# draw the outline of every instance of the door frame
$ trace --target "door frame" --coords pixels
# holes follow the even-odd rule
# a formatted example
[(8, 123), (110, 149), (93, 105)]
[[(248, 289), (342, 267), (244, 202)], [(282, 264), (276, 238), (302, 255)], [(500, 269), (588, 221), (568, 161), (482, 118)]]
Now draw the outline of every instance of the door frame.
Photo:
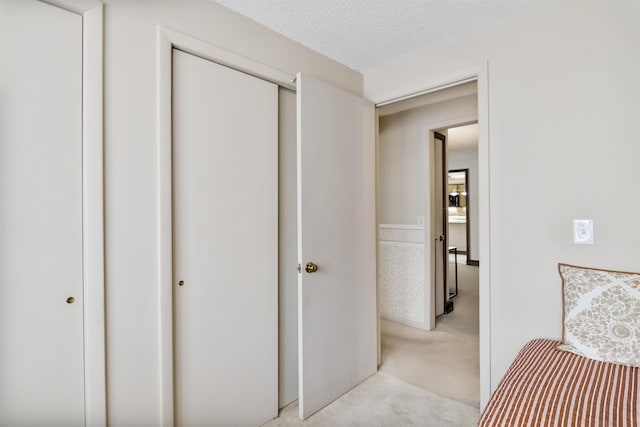
[(170, 427), (174, 425), (174, 373), (173, 340), (173, 267), (172, 185), (172, 52), (174, 48), (254, 76), (292, 90), (296, 89), (294, 76), (250, 59), (215, 45), (163, 26), (157, 26), (157, 35), (157, 177), (158, 181), (157, 194), (157, 227), (158, 248), (157, 257), (158, 267), (160, 342), (160, 418), (162, 427)]
[[(465, 209), (466, 213), (465, 236), (465, 254), (467, 258), (467, 265), (470, 265), (468, 261), (470, 256), (470, 228), (469, 195), (469, 168), (460, 168), (458, 169), (450, 169), (446, 172), (464, 172), (465, 176), (465, 187), (467, 192)], [(458, 251), (458, 255), (462, 252)]]
[(42, 2), (78, 15), (82, 17), (82, 219), (82, 243), (83, 307), (84, 387), (85, 426), (107, 426), (106, 381), (105, 297), (104, 249), (103, 118), (103, 2), (98, 0), (40, 0)]
[[(425, 234), (425, 242), (439, 241), (439, 235), (437, 240), (433, 231), (436, 227), (435, 215), (435, 210), (441, 210), (442, 218), (442, 235), (445, 239), (438, 244), (443, 245), (442, 252), (442, 283), (438, 283), (437, 250), (434, 248), (433, 261), (433, 280), (431, 286), (426, 286), (431, 292), (433, 300), (434, 314), (438, 312), (437, 307), (438, 302), (437, 293), (437, 287), (443, 286), (443, 312), (439, 315), (435, 315), (428, 319), (425, 319), (430, 326), (433, 321), (435, 328), (435, 317), (447, 314), (447, 301), (449, 300), (448, 279), (448, 266), (449, 262), (448, 249), (449, 238), (448, 234), (447, 197), (447, 138), (449, 137), (435, 130), (429, 132), (429, 141), (431, 142), (433, 137), (433, 143), (429, 150), (433, 149), (435, 154), (435, 140), (439, 140), (442, 144), (441, 173), (442, 184), (441, 188), (442, 194), (441, 200), (437, 200), (432, 196), (435, 192), (435, 168), (432, 168), (438, 160), (435, 156), (431, 157), (427, 169), (431, 171), (431, 177), (430, 181), (431, 185), (430, 193), (431, 203), (428, 204), (429, 208), (429, 216), (424, 217), (429, 219), (431, 229), (429, 234), (426, 230), (425, 226), (423, 230)], [(431, 236), (431, 240), (427, 240), (427, 235)]]
[[(378, 107), (473, 81), (477, 81), (478, 101), (478, 113), (476, 119), (479, 124), (478, 147), (478, 178), (479, 190), (478, 194), (479, 234), (479, 259), (482, 259), (482, 267), (479, 272), (479, 345), (480, 367), (480, 406), (482, 410), (488, 402), (492, 390), (491, 377), (491, 257), (490, 224), (490, 173), (489, 166), (490, 152), (489, 129), (489, 109), (488, 60), (464, 69), (460, 69), (435, 78), (408, 85), (400, 85), (396, 88), (369, 99)], [(429, 125), (427, 130), (435, 130), (447, 127), (448, 123)], [(460, 124), (466, 121), (471, 122), (475, 120), (459, 120), (451, 124)]]

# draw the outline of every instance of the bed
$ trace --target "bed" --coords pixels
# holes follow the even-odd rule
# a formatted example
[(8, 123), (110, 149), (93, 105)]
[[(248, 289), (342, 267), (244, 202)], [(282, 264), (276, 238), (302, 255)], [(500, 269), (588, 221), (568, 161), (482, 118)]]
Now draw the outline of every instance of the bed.
[(596, 269), (558, 264), (563, 286), (563, 340), (534, 339), (522, 348), (498, 385), (479, 420), (479, 427), (516, 426), (636, 427), (640, 426), (639, 390), (640, 364), (640, 274)]
[(536, 339), (524, 346), (502, 379), (487, 406), (479, 422), (480, 427), (500, 426), (638, 426), (638, 385), (640, 368), (598, 361), (557, 349), (560, 342), (544, 339)]

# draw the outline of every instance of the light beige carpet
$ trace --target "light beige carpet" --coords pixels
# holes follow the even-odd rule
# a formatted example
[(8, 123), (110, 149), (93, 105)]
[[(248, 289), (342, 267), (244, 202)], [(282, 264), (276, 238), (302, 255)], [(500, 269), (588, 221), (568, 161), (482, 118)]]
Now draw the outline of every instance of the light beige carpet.
[(479, 408), (479, 374), (478, 341), (468, 338), (460, 337), (446, 332), (434, 331), (428, 332), (386, 321), (382, 321), (383, 338), (382, 343), (382, 360), (381, 371), (399, 378), (409, 383), (449, 398), (455, 399), (475, 407)]
[(454, 399), (479, 408), (479, 347), (478, 324), (478, 268), (461, 264), (459, 268), (459, 277), (458, 296), (454, 298), (454, 311), (437, 319), (437, 325), (435, 331), (426, 331), (383, 320), (381, 324), (382, 348), (382, 360), (381, 371), (397, 377), (409, 383), (446, 397)]
[(298, 406), (296, 402), (284, 408), (279, 417), (265, 424), (265, 427), (305, 426), (322, 427), (379, 427), (422, 426), (435, 427), (454, 426), (458, 427), (475, 426), (480, 415), (477, 408), (441, 396), (410, 384), (383, 372), (379, 372), (340, 398), (303, 422), (298, 419)]
[[(454, 303), (454, 311), (450, 313), (437, 318), (436, 331), (447, 332), (460, 336), (472, 337), (478, 340), (479, 334), (479, 267), (471, 266), (464, 264), (458, 264), (458, 295), (453, 299)], [(450, 267), (450, 273), (453, 277), (453, 267)]]

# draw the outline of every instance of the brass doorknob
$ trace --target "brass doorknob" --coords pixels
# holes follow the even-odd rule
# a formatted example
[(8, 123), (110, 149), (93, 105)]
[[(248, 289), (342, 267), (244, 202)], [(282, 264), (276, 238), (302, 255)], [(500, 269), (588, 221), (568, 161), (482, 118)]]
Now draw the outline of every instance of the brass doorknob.
[(305, 271), (308, 273), (313, 273), (317, 272), (318, 268), (318, 267), (315, 263), (311, 262), (307, 262), (305, 267)]

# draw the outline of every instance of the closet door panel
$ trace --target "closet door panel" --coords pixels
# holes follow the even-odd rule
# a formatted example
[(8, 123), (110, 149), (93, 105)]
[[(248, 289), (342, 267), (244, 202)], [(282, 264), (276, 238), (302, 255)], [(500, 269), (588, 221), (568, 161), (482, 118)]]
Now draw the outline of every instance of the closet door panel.
[(173, 50), (173, 215), (175, 414), (179, 426), (203, 425), (257, 426), (277, 415), (278, 391), (278, 86), (181, 51)]
[(279, 401), (279, 407), (284, 407), (298, 398), (298, 274), (296, 270), (297, 260), (297, 155), (296, 94), (288, 90), (281, 88), (279, 102), (279, 218)]
[(3, 1), (0, 5), (0, 415), (0, 425), (60, 425), (71, 426), (84, 425), (82, 228), (82, 17), (54, 6), (34, 1)]

